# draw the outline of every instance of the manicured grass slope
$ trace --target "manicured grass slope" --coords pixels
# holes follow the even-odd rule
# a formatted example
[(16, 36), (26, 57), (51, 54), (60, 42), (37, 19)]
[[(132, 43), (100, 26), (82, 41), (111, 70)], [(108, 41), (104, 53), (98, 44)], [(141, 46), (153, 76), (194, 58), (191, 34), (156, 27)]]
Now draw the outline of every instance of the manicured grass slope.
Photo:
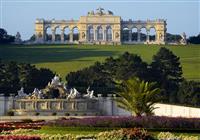
[[(15, 45), (8, 46), (0, 46), (0, 58), (3, 60), (8, 61), (12, 60), (21, 62), (25, 62), (34, 64), (38, 67), (44, 67), (49, 68), (54, 71), (58, 74), (60, 74), (63, 79), (64, 80), (67, 73), (78, 70), (91, 65), (98, 61), (104, 61), (106, 57), (112, 56), (116, 57), (121, 54), (127, 51), (133, 53), (137, 54), (141, 56), (143, 60), (149, 63), (152, 61), (152, 56), (158, 51), (161, 46), (153, 45), (148, 46), (146, 45), (129, 45), (113, 46), (81, 45), (37, 45), (29, 46), (21, 45), (23, 46)], [(199, 72), (200, 70), (200, 45), (190, 45), (186, 46), (164, 46), (173, 51), (176, 55), (180, 57), (183, 70), (183, 76), (188, 79), (199, 80), (200, 76)]]

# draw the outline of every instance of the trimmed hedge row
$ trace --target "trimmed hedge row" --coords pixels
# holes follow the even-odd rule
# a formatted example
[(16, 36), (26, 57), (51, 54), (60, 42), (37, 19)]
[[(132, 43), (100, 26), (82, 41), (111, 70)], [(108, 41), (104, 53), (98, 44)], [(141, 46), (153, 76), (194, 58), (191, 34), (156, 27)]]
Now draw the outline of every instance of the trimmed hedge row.
[(169, 117), (148, 116), (140, 117), (109, 117), (101, 116), (103, 117), (98, 116), (100, 117), (80, 118), (73, 118), (53, 120), (54, 121), (49, 121), (44, 125), (49, 126), (54, 126), (73, 127), (101, 127), (120, 128), (130, 128), (137, 127), (149, 129), (185, 129), (200, 130), (200, 118), (193, 118)]

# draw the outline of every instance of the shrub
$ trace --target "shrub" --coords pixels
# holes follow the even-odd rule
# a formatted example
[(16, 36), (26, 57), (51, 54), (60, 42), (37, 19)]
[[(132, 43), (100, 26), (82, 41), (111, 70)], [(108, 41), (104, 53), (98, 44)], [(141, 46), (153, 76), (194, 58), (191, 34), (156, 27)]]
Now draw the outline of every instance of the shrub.
[(27, 123), (32, 123), (34, 121), (31, 119), (22, 119), (22, 122)]
[(97, 139), (100, 140), (106, 140), (104, 139), (109, 140), (153, 140), (154, 138), (150, 135), (143, 129), (137, 128), (132, 128), (130, 129), (124, 129), (109, 131), (101, 132), (97, 135)]
[(53, 111), (52, 116), (56, 116), (57, 114), (58, 113), (54, 112)]
[(35, 116), (39, 116), (40, 114), (41, 113), (37, 112), (36, 111)]
[(65, 116), (70, 116), (70, 113), (65, 113)]
[(7, 114), (9, 116), (14, 116), (14, 111), (8, 111)]
[(78, 118), (66, 118), (66, 120), (52, 121), (48, 121), (47, 124), (49, 126), (58, 126), (77, 127), (104, 127), (117, 128), (115, 127), (122, 128), (130, 128), (137, 127), (149, 129), (159, 129), (159, 131), (164, 129), (173, 130), (194, 130), (199, 131), (200, 129), (200, 119), (198, 118), (187, 118), (173, 117), (175, 118), (169, 117), (150, 116), (136, 117), (118, 117), (100, 116), (96, 116), (98, 117)]
[(181, 140), (199, 140), (198, 136), (194, 136), (180, 135), (177, 136), (172, 133), (168, 132), (161, 132), (157, 135), (157, 139), (167, 139), (165, 140), (170, 139), (176, 140), (174, 139)]

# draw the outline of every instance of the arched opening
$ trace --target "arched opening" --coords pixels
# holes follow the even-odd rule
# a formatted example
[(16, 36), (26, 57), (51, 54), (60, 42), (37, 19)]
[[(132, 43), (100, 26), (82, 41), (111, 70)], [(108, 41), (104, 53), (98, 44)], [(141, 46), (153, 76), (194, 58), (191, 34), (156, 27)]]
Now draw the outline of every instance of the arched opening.
[(74, 27), (73, 30), (73, 41), (78, 41), (79, 39), (79, 31), (77, 27)]
[(140, 35), (141, 39), (139, 39), (143, 42), (145, 42), (147, 38), (147, 33), (146, 28), (141, 28)]
[(129, 41), (129, 29), (126, 27), (124, 27), (122, 31), (122, 41)]
[(132, 36), (131, 40), (133, 41), (137, 41), (138, 37), (137, 28), (135, 27), (133, 28), (132, 29)]
[(98, 41), (102, 41), (103, 39), (103, 29), (100, 25), (97, 29), (97, 39)]
[(57, 42), (61, 41), (61, 29), (58, 27), (56, 27), (55, 30), (55, 41)]
[(69, 34), (70, 36), (70, 31), (69, 27), (65, 27), (64, 30), (64, 41), (69, 41), (70, 39)]
[(109, 25), (106, 30), (106, 40), (108, 41), (112, 41), (112, 29)]
[(92, 26), (89, 26), (88, 29), (88, 41), (94, 41), (94, 30)]
[(149, 36), (149, 41), (155, 41), (156, 39), (156, 31), (154, 27), (152, 27), (151, 29), (150, 27)]
[(49, 41), (47, 42), (52, 41), (52, 31), (50, 26), (46, 28), (45, 35), (45, 41)]

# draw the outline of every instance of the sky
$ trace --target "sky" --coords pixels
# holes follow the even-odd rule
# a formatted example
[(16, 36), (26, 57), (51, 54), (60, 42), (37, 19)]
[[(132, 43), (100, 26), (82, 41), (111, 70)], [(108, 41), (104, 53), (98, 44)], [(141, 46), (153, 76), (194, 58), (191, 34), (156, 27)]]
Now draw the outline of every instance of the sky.
[(58, 20), (66, 19), (77, 19), (81, 16), (87, 15), (88, 11), (94, 10), (100, 7), (104, 8), (105, 10), (109, 10), (113, 11), (114, 15), (122, 16), (120, 17), (124, 20), (128, 20), (130, 19), (134, 20), (159, 19), (159, 18), (167, 20), (167, 32), (174, 34), (181, 34), (185, 32), (187, 36), (196, 35), (200, 33), (200, 0), (0, 0), (0, 27), (6, 29), (9, 34), (16, 35), (17, 32), (20, 32), (22, 39), (29, 39), (34, 33), (34, 23), (37, 18), (52, 19), (54, 18)]

